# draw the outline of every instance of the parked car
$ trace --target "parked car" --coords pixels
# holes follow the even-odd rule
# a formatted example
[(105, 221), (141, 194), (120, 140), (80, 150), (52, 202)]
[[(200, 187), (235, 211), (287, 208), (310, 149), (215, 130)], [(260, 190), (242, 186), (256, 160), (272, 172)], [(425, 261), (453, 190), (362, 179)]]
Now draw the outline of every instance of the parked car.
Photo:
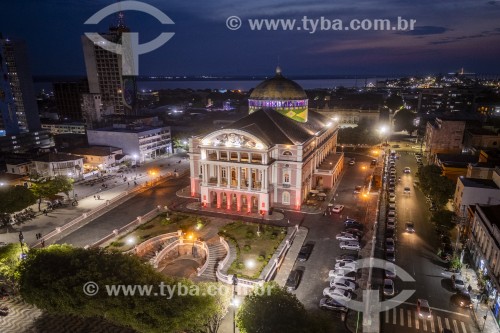
[(389, 279), (384, 279), (384, 284), (383, 291), (384, 295), (389, 296), (393, 296), (395, 293), (394, 284), (393, 280)]
[(390, 211), (391, 210), (395, 210), (396, 208), (396, 204), (394, 203), (389, 203), (388, 207)]
[(306, 243), (308, 244), (303, 245), (300, 250), (297, 259), (300, 261), (307, 261), (312, 251), (314, 245), (310, 243)]
[(327, 310), (336, 311), (347, 312), (348, 308), (342, 303), (332, 298), (328, 297), (325, 297), (320, 300), (319, 305), (320, 309)]
[(352, 292), (353, 291), (358, 288), (357, 287), (356, 284), (351, 280), (346, 279), (342, 278), (337, 278), (339, 279), (332, 279), (330, 282), (330, 287), (335, 287), (335, 288), (347, 290)]
[(353, 192), (354, 194), (358, 194), (361, 193), (362, 187), (363, 186), (358, 186), (360, 185), (356, 186), (355, 187), (355, 188)]
[(394, 195), (393, 197), (389, 197), (389, 202), (391, 203), (395, 203), (396, 199)]
[(340, 243), (340, 248), (343, 250), (352, 250), (359, 251), (361, 248), (359, 242), (355, 241), (346, 241)]
[(376, 159), (372, 159), (371, 163), (369, 164), (372, 166), (376, 166), (377, 164), (377, 160)]
[(411, 233), (415, 233), (414, 224), (411, 222), (407, 222), (405, 226), (405, 228), (406, 232)]
[(395, 243), (394, 239), (390, 238), (386, 238), (385, 242), (385, 246), (387, 251), (394, 251), (395, 249)]
[(302, 275), (302, 271), (298, 270), (292, 270), (289, 275), (286, 282), (285, 287), (286, 287), (288, 291), (292, 291), (296, 290), (300, 282)]
[(396, 222), (391, 220), (388, 220), (386, 224), (387, 229), (395, 229), (396, 227)]
[(403, 193), (406, 194), (410, 194), (410, 187), (404, 187)]
[(395, 262), (395, 252), (393, 251), (386, 251), (385, 255), (386, 259), (387, 260), (393, 262)]
[(404, 171), (403, 172), (407, 174), (411, 173), (411, 171), (410, 167), (405, 167)]
[(451, 277), (452, 284), (452, 288), (456, 290), (461, 291), (466, 289), (465, 284), (462, 277), (459, 275), (453, 274)]
[(426, 319), (431, 319), (432, 317), (431, 310), (428, 301), (424, 299), (418, 299), (417, 302), (417, 310), (419, 317)]
[(355, 160), (353, 159), (351, 159), (348, 163), (350, 166), (355, 165)]
[(363, 234), (363, 231), (359, 229), (355, 228), (345, 228), (345, 232), (349, 233), (358, 237), (358, 239), (362, 238)]
[(386, 262), (385, 265), (385, 277), (388, 278), (396, 278), (396, 268), (394, 264), (389, 262)]
[(388, 211), (388, 215), (387, 213), (388, 218), (395, 218), (396, 216), (396, 212), (395, 210), (392, 210)]
[(336, 279), (341, 278), (354, 281), (356, 280), (356, 276), (357, 272), (353, 271), (339, 270), (330, 270), (329, 273), (329, 278), (331, 278)]
[(353, 262), (357, 260), (358, 258), (358, 256), (356, 255), (346, 254), (342, 254), (344, 255), (337, 256), (335, 260), (337, 261), (335, 262)]
[(358, 241), (358, 237), (356, 235), (346, 232), (342, 232), (336, 235), (336, 239), (342, 241)]
[(467, 308), (472, 308), (472, 300), (470, 295), (467, 291), (463, 290), (462, 290), (457, 293), (451, 296), (451, 302), (460, 307)]
[(390, 229), (386, 228), (385, 235), (386, 238), (392, 238), (396, 240), (396, 236), (395, 229)]
[(350, 301), (352, 297), (352, 293), (346, 290), (339, 289), (337, 288), (332, 288), (328, 287), (323, 290), (323, 296), (329, 297), (335, 300), (342, 302), (346, 302)]
[(351, 271), (357, 271), (357, 264), (354, 262), (350, 263), (336, 263), (334, 269), (339, 269)]
[(363, 229), (363, 225), (357, 221), (353, 219), (346, 219), (344, 222), (344, 226), (347, 227), (354, 228), (362, 230)]
[(333, 205), (332, 212), (335, 213), (339, 213), (344, 209), (344, 205), (335, 205), (334, 207)]

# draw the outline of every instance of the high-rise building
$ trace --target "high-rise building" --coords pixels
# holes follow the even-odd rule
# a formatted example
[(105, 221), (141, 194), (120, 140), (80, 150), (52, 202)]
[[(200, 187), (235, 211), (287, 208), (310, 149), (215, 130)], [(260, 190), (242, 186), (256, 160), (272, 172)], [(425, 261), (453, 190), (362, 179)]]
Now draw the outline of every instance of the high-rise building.
[(114, 43), (118, 47), (121, 43), (121, 37), (122, 33), (131, 31), (123, 22), (123, 15), (120, 13), (117, 24), (109, 28), (108, 32), (100, 34), (104, 41), (93, 41), (86, 36), (82, 36), (82, 43), (90, 94), (99, 94), (103, 105), (103, 109), (113, 108), (113, 114), (123, 114), (127, 115), (134, 114), (134, 109), (136, 86), (134, 77), (124, 77), (122, 74), (122, 55), (117, 52), (112, 52), (101, 47), (103, 43), (109, 43), (112, 45), (106, 45), (106, 49), (112, 48)]
[(69, 82), (57, 82), (53, 84), (55, 101), (58, 113), (61, 118), (76, 121), (82, 121), (84, 117), (82, 109), (82, 94), (88, 93), (88, 83), (86, 79), (82, 80)]
[(0, 70), (1, 74), (0, 83), (0, 136), (14, 135), (40, 129), (40, 122), (30, 67), (28, 61), (26, 45), (23, 41), (16, 41), (5, 39), (0, 36)]
[(12, 153), (23, 152), (43, 147), (49, 147), (51, 143), (48, 131), (42, 130), (38, 110), (32, 77), (27, 55), (27, 51), (25, 43), (21, 41), (4, 38), (0, 35), (0, 152), (4, 153), (8, 152)]

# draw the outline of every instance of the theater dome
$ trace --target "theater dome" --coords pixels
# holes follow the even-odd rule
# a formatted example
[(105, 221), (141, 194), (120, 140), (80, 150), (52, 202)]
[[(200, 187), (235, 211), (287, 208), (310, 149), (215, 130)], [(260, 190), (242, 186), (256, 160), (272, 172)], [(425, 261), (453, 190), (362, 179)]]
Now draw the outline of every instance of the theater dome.
[(265, 108), (271, 108), (288, 117), (300, 122), (307, 122), (308, 102), (307, 95), (300, 85), (293, 81), (284, 77), (279, 66), (276, 69), (276, 75), (260, 83), (251, 93), (249, 99), (249, 113)]

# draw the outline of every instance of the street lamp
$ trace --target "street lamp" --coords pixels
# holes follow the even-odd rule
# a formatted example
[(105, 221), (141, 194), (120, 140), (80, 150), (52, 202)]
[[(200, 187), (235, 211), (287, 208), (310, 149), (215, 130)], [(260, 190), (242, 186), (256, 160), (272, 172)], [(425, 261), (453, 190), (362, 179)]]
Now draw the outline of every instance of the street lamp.
[(23, 246), (24, 236), (22, 232), (23, 231), (19, 231), (19, 239), (21, 247), (22, 254), (22, 258), (24, 258), (24, 250)]

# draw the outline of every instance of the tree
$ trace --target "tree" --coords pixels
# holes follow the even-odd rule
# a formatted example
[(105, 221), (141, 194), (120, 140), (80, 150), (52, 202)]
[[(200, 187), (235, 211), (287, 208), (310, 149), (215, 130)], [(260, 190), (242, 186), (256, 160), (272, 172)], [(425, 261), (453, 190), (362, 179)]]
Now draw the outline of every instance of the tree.
[(403, 107), (404, 103), (402, 97), (396, 94), (391, 94), (387, 99), (385, 102), (386, 106), (393, 111), (399, 110)]
[(313, 316), (307, 312), (296, 296), (287, 292), (284, 288), (280, 287), (274, 282), (265, 283), (263, 287), (255, 289), (251, 294), (246, 296), (242, 305), (237, 314), (237, 323), (241, 333), (273, 333), (280, 332), (295, 333), (330, 332), (332, 328), (327, 325), (316, 323)]
[(414, 121), (415, 117), (416, 119), (416, 114), (410, 110), (406, 109), (400, 109), (394, 116), (394, 125), (395, 131), (408, 131), (406, 132), (411, 133), (415, 130)]
[(444, 206), (453, 195), (455, 188), (455, 184), (453, 181), (442, 175), (442, 171), (441, 168), (435, 165), (423, 166), (419, 171), (419, 175), (420, 183), (422, 189), (426, 194), (430, 196), (437, 206), (440, 207)]
[(12, 243), (0, 248), (0, 280), (4, 283), (8, 285), (11, 289), (16, 290), (17, 288), (17, 281), (18, 277), (17, 268), (20, 262), (20, 256), (22, 252), (20, 243)]
[(10, 214), (21, 210), (27, 207), (36, 203), (36, 196), (30, 190), (23, 186), (7, 186), (5, 187), (0, 187), (0, 213), (5, 213)]
[(209, 290), (218, 290), (217, 294), (210, 298), (210, 302), (201, 310), (207, 313), (203, 317), (205, 321), (201, 326), (203, 328), (198, 332), (203, 333), (217, 333), (221, 323), (228, 311), (232, 296), (232, 291), (230, 286), (220, 283), (207, 282), (198, 284), (202, 294), (210, 295)]
[(342, 128), (339, 130), (338, 141), (339, 143), (350, 144), (366, 144), (370, 145), (377, 144), (380, 140), (379, 134), (374, 126), (366, 121), (360, 121), (356, 127), (352, 127)]
[(55, 178), (50, 181), (50, 185), (54, 188), (54, 191), (58, 191), (55, 193), (64, 193), (69, 199), (69, 194), (70, 192), (73, 188), (73, 180), (70, 178), (66, 176), (60, 176), (62, 175), (54, 177)]
[[(170, 278), (155, 271), (153, 267), (141, 262), (139, 258), (101, 249), (89, 249), (73, 248), (68, 245), (52, 245), (44, 249), (31, 249), (26, 259), (22, 261), (18, 268), (20, 293), (24, 300), (47, 312), (84, 317), (102, 317), (116, 324), (130, 327), (140, 332), (161, 333), (176, 333), (184, 331), (191, 332), (201, 332), (213, 314), (213, 298), (199, 293), (192, 293), (196, 286), (193, 282), (183, 279)], [(85, 295), (83, 288), (90, 281), (101, 288), (94, 296)], [(123, 291), (113, 295), (110, 288), (122, 288), (135, 291), (134, 295), (125, 295)], [(181, 285), (186, 292), (181, 294)], [(174, 290), (171, 295), (167, 290)], [(165, 286), (162, 290), (159, 285)], [(141, 296), (139, 290), (143, 290)]]

